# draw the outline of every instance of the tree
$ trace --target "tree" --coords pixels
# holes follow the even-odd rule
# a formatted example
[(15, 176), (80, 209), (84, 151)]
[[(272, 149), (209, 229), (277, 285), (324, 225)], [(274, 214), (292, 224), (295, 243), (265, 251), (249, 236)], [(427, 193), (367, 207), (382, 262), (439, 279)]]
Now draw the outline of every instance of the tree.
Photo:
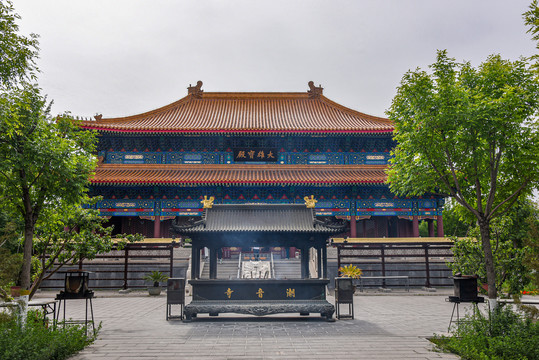
[[(535, 252), (534, 247), (530, 240), (534, 239), (533, 230), (539, 223), (537, 216), (538, 210), (534, 203), (527, 199), (519, 201), (505, 214), (494, 219), (491, 223), (491, 244), (493, 251), (493, 256), (497, 279), (496, 280), (497, 287), (509, 295), (519, 297), (526, 286), (530, 285), (535, 269), (528, 261)], [(479, 236), (479, 227), (475, 226), (470, 232), (468, 239), (455, 239), (454, 254), (454, 259), (449, 265), (454, 273), (460, 272), (466, 274), (477, 274), (481, 284), (486, 284), (486, 273), (484, 256), (481, 243), (476, 240)]]
[[(537, 0), (533, 0), (529, 7), (529, 10), (523, 14), (523, 16), (525, 23), (528, 27), (527, 33), (531, 33), (533, 40), (537, 41), (536, 47), (539, 51), (539, 6)], [(539, 55), (535, 55), (530, 58), (537, 61), (539, 59)], [(537, 69), (539, 66), (537, 63), (533, 66)]]
[(10, 0), (0, 2), (0, 85), (3, 90), (7, 89), (26, 81), (35, 79), (35, 74), (38, 70), (36, 66), (35, 61), (38, 55), (38, 35), (32, 34), (27, 37), (18, 34), (19, 28), (16, 22), (20, 17), (14, 10), (12, 3)]
[(18, 216), (24, 224), (23, 263), (20, 284), (24, 289), (29, 289), (31, 284), (30, 276), (34, 233), (36, 224), (42, 215), (52, 210), (81, 204), (84, 200), (90, 176), (95, 168), (96, 160), (93, 154), (96, 140), (93, 132), (81, 131), (75, 122), (68, 115), (54, 120), (50, 118), (46, 101), (35, 86), (25, 85), (23, 88), (0, 94), (0, 197), (3, 207), (14, 216)]
[(395, 139), (398, 144), (394, 150), (388, 174), (391, 191), (401, 195), (421, 195), (428, 192), (447, 197), (451, 197), (471, 214), (479, 226), (489, 289), (487, 294), (495, 307), (497, 294), (495, 269), (490, 238), (492, 220), (508, 211), (521, 195), (529, 193), (539, 182), (539, 133), (535, 116), (539, 106), (539, 84), (534, 74), (523, 59), (513, 62), (501, 59), (500, 55), (492, 55), (476, 69), (469, 63), (459, 64), (447, 56), (446, 51), (438, 51), (437, 62), (430, 66), (432, 70), (431, 75), (419, 69), (405, 73), (387, 114), (395, 123)]
[(444, 224), (444, 232), (447, 236), (460, 237), (464, 237), (468, 236), (470, 230), (473, 226), (475, 222), (469, 218), (471, 216), (463, 216), (462, 213), (468, 215), (463, 207), (451, 199), (444, 204), (443, 220)]
[[(114, 239), (111, 235), (113, 227), (102, 227), (107, 220), (99, 215), (98, 210), (85, 208), (77, 205), (73, 205), (58, 209), (47, 209), (36, 226), (34, 245), (35, 256), (39, 258), (41, 265), (31, 286), (30, 299), (40, 286), (41, 282), (49, 278), (65, 265), (77, 263), (85, 259), (94, 259), (98, 254), (110, 252), (113, 248), (122, 249), (127, 243), (142, 240), (143, 236), (139, 234), (135, 235), (117, 235)], [(88, 204), (94, 200), (87, 199), (83, 202)]]

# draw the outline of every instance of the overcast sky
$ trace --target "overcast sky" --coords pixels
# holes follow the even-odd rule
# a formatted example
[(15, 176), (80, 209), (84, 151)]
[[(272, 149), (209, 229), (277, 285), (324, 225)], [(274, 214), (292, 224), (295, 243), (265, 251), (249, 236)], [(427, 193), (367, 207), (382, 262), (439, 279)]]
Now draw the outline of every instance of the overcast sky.
[(187, 94), (187, 86), (202, 79), (204, 91), (236, 91), (305, 92), (309, 79), (324, 87), (324, 95), (345, 106), (373, 115), (384, 116), (402, 76), (408, 69), (425, 68), (435, 60), (436, 49), (448, 49), (449, 55), (459, 60), (468, 60), (477, 65), (493, 52), (510, 59), (533, 54), (535, 45), (521, 19), (531, 0), (381, 0), (230, 1), (93, 0), (89, 1), (57, 0), (16, 0), (13, 4), (23, 19), (19, 22), (22, 32), (40, 34), (40, 86), (54, 103), (53, 114), (70, 111), (75, 115), (87, 117), (100, 113), (105, 117), (125, 116), (151, 110), (182, 98)]

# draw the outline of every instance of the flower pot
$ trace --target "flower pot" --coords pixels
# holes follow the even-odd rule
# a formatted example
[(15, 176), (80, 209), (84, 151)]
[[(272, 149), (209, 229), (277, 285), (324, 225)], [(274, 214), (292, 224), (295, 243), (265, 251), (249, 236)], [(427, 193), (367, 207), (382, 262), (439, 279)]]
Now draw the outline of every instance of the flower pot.
[(10, 295), (15, 298), (16, 297), (20, 297), (21, 295), (21, 287), (19, 286), (12, 286), (10, 289)]
[(149, 295), (153, 296), (157, 296), (160, 295), (161, 291), (161, 287), (157, 286), (159, 287), (148, 287), (148, 289)]

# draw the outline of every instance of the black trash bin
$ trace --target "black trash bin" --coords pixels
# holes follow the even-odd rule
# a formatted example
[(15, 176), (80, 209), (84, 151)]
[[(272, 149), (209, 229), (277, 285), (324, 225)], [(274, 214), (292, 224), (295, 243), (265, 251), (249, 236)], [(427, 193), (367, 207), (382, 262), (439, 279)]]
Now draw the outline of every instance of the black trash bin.
[[(169, 278), (167, 281), (167, 301), (166, 320), (174, 319), (178, 319), (183, 320), (183, 308), (185, 304), (185, 278)], [(171, 314), (172, 310), (172, 305), (180, 305), (181, 310), (180, 315), (174, 316)]]

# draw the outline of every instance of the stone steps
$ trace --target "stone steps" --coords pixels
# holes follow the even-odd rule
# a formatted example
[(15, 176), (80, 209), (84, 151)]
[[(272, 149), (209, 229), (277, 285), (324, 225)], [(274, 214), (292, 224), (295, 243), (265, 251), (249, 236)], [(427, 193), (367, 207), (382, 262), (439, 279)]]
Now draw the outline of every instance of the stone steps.
[(282, 260), (274, 260), (275, 272), (275, 277), (278, 279), (296, 279), (301, 277), (301, 263), (300, 259), (284, 259)]
[[(233, 279), (237, 278), (238, 268), (238, 260), (228, 260), (222, 259), (222, 263), (218, 263), (217, 268), (217, 279)], [(209, 279), (209, 261), (207, 261), (204, 266), (201, 276), (202, 279)]]
[[(296, 279), (301, 277), (301, 263), (300, 259), (284, 259), (282, 260), (274, 260), (275, 272), (275, 279)], [(224, 259), (221, 263), (217, 265), (217, 279), (236, 279), (238, 271), (238, 259), (228, 260)], [(206, 262), (200, 277), (203, 279), (209, 279), (209, 262)]]

